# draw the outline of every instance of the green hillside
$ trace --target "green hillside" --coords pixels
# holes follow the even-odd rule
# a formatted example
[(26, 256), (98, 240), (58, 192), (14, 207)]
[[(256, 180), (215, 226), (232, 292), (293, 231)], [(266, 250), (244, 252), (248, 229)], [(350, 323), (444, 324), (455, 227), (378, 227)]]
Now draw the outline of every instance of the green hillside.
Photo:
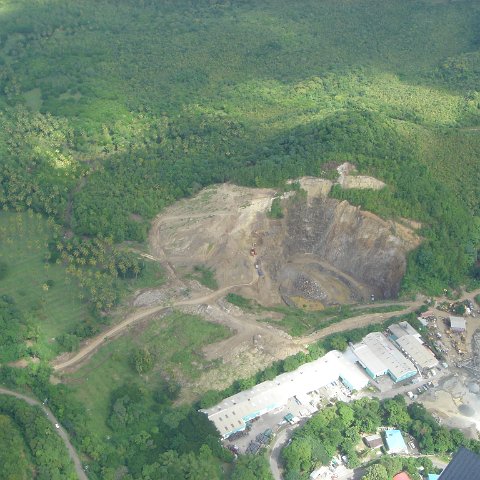
[[(80, 371), (65, 378), (71, 385), (50, 385), (48, 367), (42, 362), (20, 370), (4, 365), (29, 351), (45, 361), (62, 350), (75, 350), (82, 339), (93, 334), (130, 290), (165, 281), (165, 274), (139, 257), (136, 249), (145, 240), (150, 220), (164, 207), (213, 183), (229, 181), (244, 185), (282, 187), (287, 179), (307, 175), (334, 177), (337, 164), (349, 161), (388, 184), (381, 192), (333, 189), (332, 194), (388, 218), (406, 217), (421, 222), (422, 245), (410, 255), (402, 291), (438, 293), (447, 287), (480, 282), (480, 2), (473, 0), (0, 0), (0, 208), (0, 311), (3, 328), (0, 381), (19, 389), (30, 387), (38, 398), (45, 398), (69, 433), (94, 479), (170, 480), (242, 478), (249, 468), (265, 473), (263, 458), (246, 466), (221, 447), (216, 430), (194, 406), (177, 403), (180, 384), (194, 381), (208, 363), (202, 361), (202, 345), (225, 336), (224, 330), (177, 313), (101, 350)], [(16, 432), (0, 441), (18, 443), (19, 479), (29, 475), (33, 464), (50, 463), (50, 455), (35, 452), (37, 433), (58, 441), (38, 418), (33, 429)], [(46, 467), (67, 472), (57, 477), (48, 471), (43, 478), (70, 478), (70, 469), (62, 458)], [(1, 416), (6, 432), (14, 428)], [(4, 460), (17, 461), (9, 453)]]
[(2, 467), (2, 471), (0, 474), (0, 479), (11, 480), (27, 480), (32, 473), (33, 467), (30, 463), (27, 453), (27, 448), (23, 439), (20, 433), (11, 419), (11, 418), (5, 415), (0, 415), (0, 460)]
[(274, 1), (109, 1), (3, 0), (0, 4), (1, 49), (0, 104), (3, 108), (0, 150), (3, 156), (0, 201), (8, 207), (22, 208), (27, 205), (51, 215), (79, 234), (113, 236), (115, 240), (144, 240), (149, 219), (164, 206), (213, 182), (232, 181), (249, 185), (278, 185), (288, 178), (306, 174), (320, 175), (345, 158), (388, 182), (388, 190), (364, 199), (365, 193), (355, 192), (343, 195), (384, 215), (407, 215), (425, 225), (423, 252), (413, 254), (405, 287), (436, 291), (448, 284), (458, 284), (473, 268), (480, 235), (471, 216), (479, 214), (479, 154), (480, 6), (474, 1), (304, 0), (300, 2)]

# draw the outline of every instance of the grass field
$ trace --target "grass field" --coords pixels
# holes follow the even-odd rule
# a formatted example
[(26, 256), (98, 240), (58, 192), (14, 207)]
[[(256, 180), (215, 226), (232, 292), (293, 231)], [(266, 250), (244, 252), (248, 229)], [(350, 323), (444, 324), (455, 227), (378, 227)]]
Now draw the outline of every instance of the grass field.
[(52, 339), (64, 333), (82, 321), (91, 317), (86, 306), (78, 297), (78, 290), (74, 280), (67, 274), (63, 266), (46, 262), (45, 257), (48, 253), (48, 243), (52, 237), (52, 229), (43, 217), (32, 213), (13, 213), (1, 212), (0, 217), (0, 261), (7, 263), (8, 269), (6, 277), (0, 281), (0, 293), (13, 296), (18, 305), (34, 322), (38, 327), (39, 335), (38, 348), (42, 358), (50, 358), (58, 352), (58, 345)]
[(214, 290), (218, 289), (218, 283), (215, 277), (215, 271), (203, 265), (195, 265), (192, 273), (188, 274), (187, 277), (189, 279), (196, 280), (202, 285), (210, 289)]
[[(113, 341), (102, 347), (87, 364), (76, 372), (65, 376), (75, 395), (86, 407), (89, 414), (89, 426), (93, 431), (103, 435), (107, 435), (109, 430), (105, 422), (108, 415), (111, 392), (126, 383), (139, 382), (144, 388), (153, 391), (160, 385), (162, 378), (171, 379), (180, 384), (195, 380), (201, 372), (213, 364), (205, 361), (202, 354), (202, 347), (227, 337), (230, 333), (227, 328), (206, 322), (201, 317), (176, 312), (152, 321), (143, 329), (141, 325), (128, 334)], [(132, 355), (139, 347), (146, 348), (153, 353), (155, 360), (154, 368), (147, 374), (140, 376), (135, 370), (131, 361)]]
[(121, 280), (121, 293), (122, 297), (132, 293), (137, 290), (150, 287), (151, 288), (158, 287), (164, 284), (166, 280), (165, 271), (157, 261), (144, 260), (144, 268), (141, 275), (136, 279), (134, 278)]

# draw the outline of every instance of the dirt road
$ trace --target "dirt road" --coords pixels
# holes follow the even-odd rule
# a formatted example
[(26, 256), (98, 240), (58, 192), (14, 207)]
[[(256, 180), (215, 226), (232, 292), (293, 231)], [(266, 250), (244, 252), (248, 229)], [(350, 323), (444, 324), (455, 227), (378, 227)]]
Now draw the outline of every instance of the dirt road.
[[(144, 308), (138, 310), (108, 330), (87, 341), (74, 356), (66, 360), (59, 360), (53, 364), (54, 371), (58, 372), (72, 367), (80, 362), (106, 341), (117, 335), (131, 325), (152, 315), (160, 313), (166, 310), (169, 306), (163, 305)], [(401, 314), (409, 313), (417, 309), (423, 304), (422, 300), (403, 303), (409, 305), (407, 309), (400, 312), (365, 314), (350, 318), (330, 326), (318, 332), (302, 337), (297, 338), (292, 342), (300, 346), (312, 343), (331, 334), (364, 326), (374, 323), (380, 323), (391, 317)], [(171, 307), (196, 305), (211, 303), (232, 289), (244, 286), (250, 286), (258, 281), (257, 271), (253, 269), (251, 282), (231, 285), (202, 296), (186, 300), (182, 300), (169, 305)], [(233, 348), (239, 339), (235, 336), (222, 342)], [(480, 288), (472, 292), (462, 295), (461, 300), (471, 298), (480, 293)], [(209, 356), (214, 356), (214, 351), (222, 351), (226, 345), (219, 345), (220, 349), (213, 346)], [(286, 335), (282, 331), (269, 327), (270, 335), (276, 331), (280, 337)], [(239, 324), (232, 318), (232, 325), (227, 325), (237, 332)], [(257, 324), (257, 330), (261, 333), (266, 329), (263, 325)], [(248, 335), (259, 333), (249, 330)]]
[(383, 313), (375, 313), (365, 314), (349, 318), (306, 336), (299, 338), (299, 341), (305, 343), (312, 343), (331, 334), (362, 327), (375, 323), (380, 323), (390, 318), (395, 316), (407, 314), (412, 312), (419, 308), (423, 303), (423, 301), (420, 300), (401, 304), (408, 305), (408, 308), (399, 311)]
[(79, 456), (70, 441), (68, 435), (64, 429), (61, 427), (56, 429), (55, 424), (60, 424), (51, 411), (40, 402), (38, 400), (8, 389), (0, 387), (0, 394), (9, 395), (15, 397), (24, 401), (30, 405), (38, 406), (42, 409), (50, 423), (53, 425), (54, 429), (62, 439), (74, 464), (77, 475), (80, 480), (89, 480), (83, 469)]
[[(60, 361), (53, 364), (53, 368), (56, 372), (64, 370), (77, 364), (106, 341), (118, 334), (131, 325), (154, 314), (163, 313), (169, 306), (161, 305), (159, 306), (150, 307), (140, 309), (106, 331), (87, 341), (74, 356), (64, 361)], [(193, 305), (211, 302), (224, 294), (230, 290), (236, 288), (243, 286), (250, 286), (256, 282), (258, 276), (255, 271), (251, 281), (247, 283), (231, 285), (218, 290), (203, 296), (191, 299), (175, 302), (172, 306), (176, 306)]]
[[(407, 314), (414, 311), (424, 304), (423, 300), (416, 300), (418, 301), (406, 302), (399, 302), (394, 304), (409, 306), (405, 310), (393, 312), (383, 313), (366, 314), (353, 317), (332, 325), (318, 332), (315, 332), (299, 339), (300, 342), (311, 343), (331, 334), (343, 331), (366, 326), (373, 323), (379, 323), (394, 316)], [(462, 295), (457, 301), (461, 301), (474, 298), (476, 295), (480, 294), (480, 288), (471, 292), (462, 294)], [(443, 297), (435, 299), (438, 301), (450, 301), (449, 299)], [(375, 306), (387, 305), (386, 302)]]

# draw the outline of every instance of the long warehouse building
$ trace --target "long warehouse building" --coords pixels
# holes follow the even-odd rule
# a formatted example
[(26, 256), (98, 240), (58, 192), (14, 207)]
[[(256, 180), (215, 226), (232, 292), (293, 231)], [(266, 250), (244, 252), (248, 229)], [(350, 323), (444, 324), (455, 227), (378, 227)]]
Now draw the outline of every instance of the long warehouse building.
[(419, 332), (418, 332), (407, 322), (399, 322), (401, 323), (389, 325), (388, 329), (391, 335), (390, 338), (411, 361), (416, 365), (419, 370), (435, 368), (439, 362), (431, 350), (425, 345)]
[(406, 335), (396, 340), (396, 342), (405, 355), (410, 359), (421, 369), (430, 369), (436, 367), (439, 362), (431, 350), (421, 343), (417, 338), (410, 335)]
[(408, 359), (381, 333), (377, 332), (373, 332), (365, 336), (361, 342), (351, 347), (360, 364), (364, 367), (369, 376), (374, 379), (380, 376), (388, 374), (395, 383), (417, 375), (417, 370), (412, 362)]
[(369, 378), (357, 365), (340, 352), (335, 350), (329, 352), (324, 356), (314, 361), (303, 365), (294, 371), (281, 374), (271, 381), (262, 382), (249, 390), (243, 391), (225, 399), (217, 405), (208, 409), (201, 410), (216, 426), (224, 439), (236, 431), (244, 430), (248, 421), (278, 408), (286, 406), (289, 399), (295, 396), (300, 397), (330, 384), (340, 379), (350, 390), (360, 390), (368, 384)]

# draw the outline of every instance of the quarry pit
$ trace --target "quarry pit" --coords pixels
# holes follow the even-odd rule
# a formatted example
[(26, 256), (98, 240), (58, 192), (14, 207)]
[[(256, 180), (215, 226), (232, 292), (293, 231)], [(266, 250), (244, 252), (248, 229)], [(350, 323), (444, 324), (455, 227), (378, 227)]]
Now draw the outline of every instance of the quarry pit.
[[(308, 177), (299, 180), (301, 190), (281, 194), (271, 189), (256, 189), (227, 184), (215, 185), (203, 190), (195, 196), (176, 203), (162, 212), (154, 221), (149, 237), (150, 253), (165, 262), (176, 277), (186, 277), (197, 264), (214, 270), (219, 289), (238, 284), (237, 292), (266, 306), (284, 303), (308, 309), (322, 309), (328, 306), (395, 298), (399, 292), (401, 281), (406, 269), (406, 254), (421, 242), (410, 224), (384, 220), (373, 214), (328, 196), (332, 181)], [(275, 197), (281, 204), (282, 218), (271, 218), (269, 213)], [(368, 186), (363, 188), (379, 188), (361, 177), (359, 184)], [(343, 182), (355, 187), (356, 183), (342, 178)]]

